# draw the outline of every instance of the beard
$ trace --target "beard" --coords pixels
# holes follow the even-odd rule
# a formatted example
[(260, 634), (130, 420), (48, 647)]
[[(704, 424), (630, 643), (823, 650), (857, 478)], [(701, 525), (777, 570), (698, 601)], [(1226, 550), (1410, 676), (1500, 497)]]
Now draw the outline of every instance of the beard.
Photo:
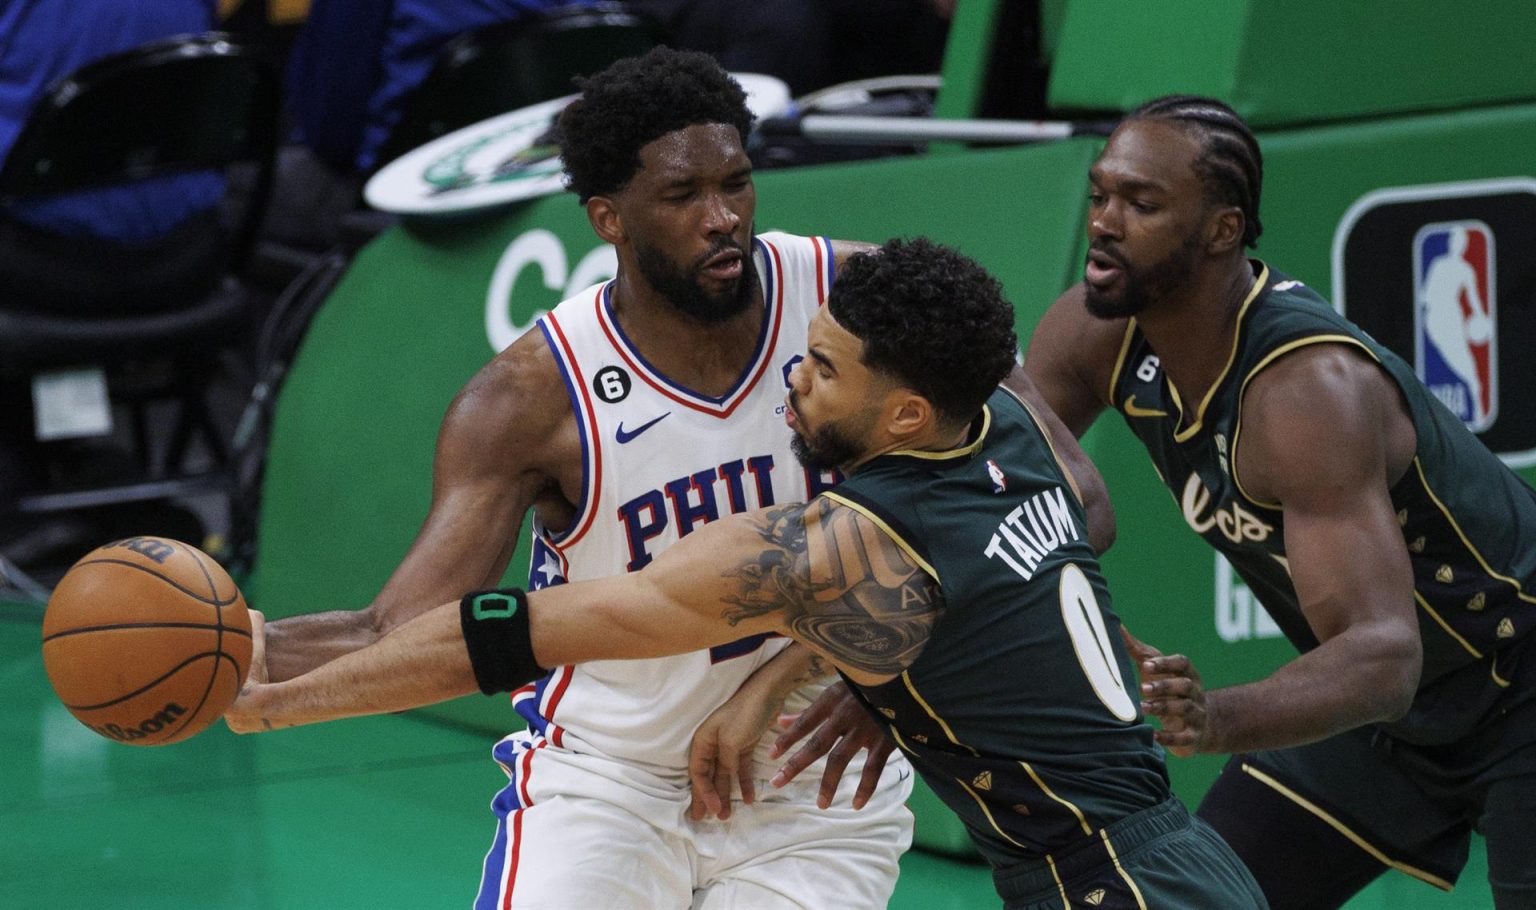
[(791, 448), (797, 459), (805, 468), (816, 471), (823, 471), (842, 467), (852, 462), (861, 452), (861, 448), (834, 426), (825, 426), (808, 436), (794, 431), (791, 440)]
[[(805, 468), (820, 471), (843, 467), (857, 459), (863, 453), (863, 445), (836, 423), (829, 422), (819, 428), (804, 434), (798, 430), (792, 431), (791, 448), (797, 459)], [(792, 391), (789, 403), (799, 426), (804, 427), (797, 404), (797, 397)]]
[[(729, 238), (722, 238), (687, 267), (677, 265), (657, 247), (637, 241), (635, 246), (637, 268), (651, 286), (685, 315), (706, 324), (717, 324), (728, 320), (744, 311), (751, 305), (758, 278), (753, 257)], [(735, 281), (717, 294), (711, 294), (700, 283), (698, 273), (705, 262), (721, 253), (733, 249), (742, 252), (742, 271)]]
[(1145, 268), (1137, 268), (1103, 245), (1096, 245), (1095, 249), (1111, 257), (1121, 269), (1121, 291), (1118, 296), (1108, 295), (1085, 282), (1085, 303), (1090, 314), (1097, 318), (1108, 320), (1131, 317), (1139, 314), (1150, 304), (1170, 297), (1177, 288), (1185, 284), (1193, 273), (1200, 240), (1199, 232), (1191, 232), (1180, 246), (1163, 259)]

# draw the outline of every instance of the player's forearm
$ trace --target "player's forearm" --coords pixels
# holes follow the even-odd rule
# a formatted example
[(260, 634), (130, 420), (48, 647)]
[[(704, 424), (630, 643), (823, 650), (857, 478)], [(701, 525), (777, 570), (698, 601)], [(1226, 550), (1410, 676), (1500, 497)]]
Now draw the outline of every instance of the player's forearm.
[(304, 674), (282, 682), (250, 687), (230, 711), (231, 726), (237, 729), (273, 729), (350, 717), (400, 711), (432, 704), (478, 691), (460, 624), (457, 602), (440, 606), (390, 632), (367, 647), (340, 656)]
[(273, 682), (284, 681), (299, 676), (343, 655), (362, 649), (376, 642), (380, 636), (366, 611), (343, 610), (295, 616), (271, 621), (266, 625), (268, 674)]
[(781, 703), (790, 693), (804, 685), (827, 678), (833, 672), (824, 659), (802, 644), (793, 642), (752, 674), (742, 687), (761, 686), (767, 695)]
[(1263, 681), (1206, 692), (1208, 731), (1199, 751), (1229, 753), (1303, 745), (1369, 723), (1393, 721), (1401, 717), (1412, 703), (1421, 668), (1421, 653), (1418, 638), (1384, 625), (1347, 630), (1284, 666)]

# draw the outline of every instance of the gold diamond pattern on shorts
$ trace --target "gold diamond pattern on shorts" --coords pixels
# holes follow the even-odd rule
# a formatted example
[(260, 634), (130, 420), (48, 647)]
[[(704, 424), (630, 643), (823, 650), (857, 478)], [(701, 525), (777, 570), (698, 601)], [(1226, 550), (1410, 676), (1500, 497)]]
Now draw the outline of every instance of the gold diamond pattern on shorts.
[(973, 779), (972, 783), (978, 790), (989, 791), (992, 787), (992, 776), (990, 771), (983, 771)]
[(1453, 581), (1454, 575), (1450, 566), (1443, 564), (1436, 572), (1435, 577), (1438, 582), (1448, 584)]

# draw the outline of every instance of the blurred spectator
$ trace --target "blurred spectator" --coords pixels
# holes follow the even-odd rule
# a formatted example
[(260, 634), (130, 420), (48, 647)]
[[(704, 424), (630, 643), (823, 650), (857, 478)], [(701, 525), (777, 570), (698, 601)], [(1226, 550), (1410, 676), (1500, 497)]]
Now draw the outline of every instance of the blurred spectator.
[[(214, 25), (216, 0), (5, 0), (0, 6), (0, 161), (9, 153), (35, 105), (51, 82), (103, 57), (170, 36), (208, 32)], [(18, 244), (17, 232), (29, 235), (39, 230), (46, 235), (98, 238), (121, 244), (144, 245), (165, 236), (195, 213), (212, 209), (222, 197), (222, 180), (214, 175), (190, 175), (164, 178), (54, 198), (17, 202), (0, 214), (0, 261), (9, 258)]]
[(832, 12), (823, 0), (638, 0), (629, 0), (626, 5), (659, 21), (678, 47), (709, 53), (729, 72), (759, 73), (777, 77), (787, 83), (793, 96), (799, 96), (830, 84), (835, 79)]
[(298, 141), (335, 169), (364, 175), (383, 163), (375, 160), (379, 149), (400, 119), (405, 98), (430, 72), (441, 48), (455, 35), (492, 24), (513, 21), (555, 7), (573, 5), (569, 0), (313, 0), (288, 65), (289, 96)]

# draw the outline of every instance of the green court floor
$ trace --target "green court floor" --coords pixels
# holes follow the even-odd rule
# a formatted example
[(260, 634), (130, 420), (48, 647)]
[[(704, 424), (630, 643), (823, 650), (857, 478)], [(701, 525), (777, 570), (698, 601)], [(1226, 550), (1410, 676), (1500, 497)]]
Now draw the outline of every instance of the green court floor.
[[(0, 605), (0, 732), (0, 908), (11, 910), (102, 908), (117, 910), (332, 910), (336, 908), (468, 908), (491, 830), (487, 803), (505, 778), (490, 759), (484, 735), (408, 716), (371, 718), (238, 738), (220, 726), (185, 743), (163, 748), (135, 748), (112, 743), (86, 730), (54, 701), (41, 667), (37, 609)], [(988, 876), (981, 866), (910, 852), (890, 908), (928, 910), (998, 907)], [(1395, 874), (1378, 883), (1349, 906), (1349, 910), (1483, 910), (1492, 906), (1483, 883), (1487, 871), (1479, 848), (1458, 892), (1449, 896)]]

